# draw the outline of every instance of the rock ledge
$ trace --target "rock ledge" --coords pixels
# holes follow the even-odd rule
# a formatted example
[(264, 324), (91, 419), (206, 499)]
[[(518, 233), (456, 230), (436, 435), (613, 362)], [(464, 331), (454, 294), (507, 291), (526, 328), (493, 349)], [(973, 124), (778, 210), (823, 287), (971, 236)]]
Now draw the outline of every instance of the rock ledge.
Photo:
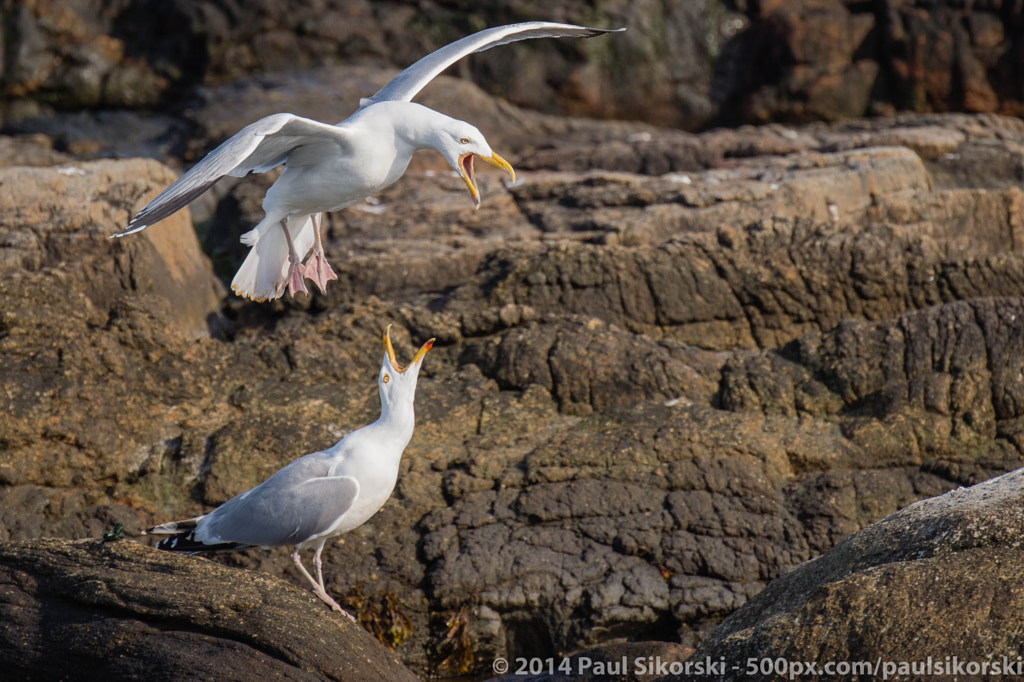
[(312, 595), (269, 575), (227, 567), (206, 560), (166, 553), (129, 541), (108, 542), (46, 539), (0, 544), (0, 665), (12, 679), (68, 679), (89, 670), (91, 679), (346, 680), (413, 680), (418, 679), (363, 629), (323, 607)]

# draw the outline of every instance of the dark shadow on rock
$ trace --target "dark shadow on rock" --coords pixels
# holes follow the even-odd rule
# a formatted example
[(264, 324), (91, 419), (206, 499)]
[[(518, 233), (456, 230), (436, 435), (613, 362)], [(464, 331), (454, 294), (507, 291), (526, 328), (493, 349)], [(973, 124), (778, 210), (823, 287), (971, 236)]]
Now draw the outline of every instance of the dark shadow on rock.
[(0, 661), (7, 679), (266, 680), (416, 680), (415, 676), (365, 630), (330, 610), (309, 593), (270, 576), (224, 566), (202, 559), (163, 552), (132, 542), (39, 540), (0, 544)]

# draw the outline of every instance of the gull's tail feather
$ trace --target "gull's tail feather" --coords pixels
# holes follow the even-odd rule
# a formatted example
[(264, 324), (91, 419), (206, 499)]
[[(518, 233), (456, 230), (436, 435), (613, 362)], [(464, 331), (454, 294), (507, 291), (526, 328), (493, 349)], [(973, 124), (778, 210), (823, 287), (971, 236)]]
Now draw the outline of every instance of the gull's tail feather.
[(248, 546), (238, 543), (231, 542), (217, 543), (204, 543), (196, 540), (194, 536), (198, 523), (205, 516), (199, 516), (188, 519), (161, 524), (142, 531), (143, 535), (171, 535), (156, 544), (157, 548), (162, 550), (189, 553), (235, 549)]
[[(231, 288), (237, 295), (257, 301), (264, 301), (280, 298), (287, 290), (289, 271), (289, 251), (286, 238), (279, 219), (273, 218), (270, 224), (266, 217), (261, 223), (241, 237), (241, 241), (253, 246), (231, 283)], [(299, 258), (303, 259), (312, 246), (314, 238), (313, 226), (309, 215), (299, 220), (289, 221), (289, 230)]]
[(157, 543), (156, 548), (167, 551), (179, 552), (192, 554), (202, 552), (239, 549), (249, 546), (238, 543), (230, 542), (208, 544), (195, 540), (194, 536), (195, 530), (190, 530), (164, 539)]
[(142, 534), (163, 535), (176, 535), (194, 530), (203, 516), (198, 516), (188, 519), (160, 524), (150, 528), (142, 530)]

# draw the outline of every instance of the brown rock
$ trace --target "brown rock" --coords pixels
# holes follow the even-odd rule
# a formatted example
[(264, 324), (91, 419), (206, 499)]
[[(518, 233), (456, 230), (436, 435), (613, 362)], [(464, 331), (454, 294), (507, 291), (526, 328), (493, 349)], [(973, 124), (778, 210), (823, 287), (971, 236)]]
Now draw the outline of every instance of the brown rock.
[[(618, 3), (588, 12), (570, 2), (553, 5), (546, 16), (555, 20), (631, 29), (624, 34), (587, 41), (532, 41), (474, 55), (456, 68), (461, 78), (520, 106), (550, 114), (627, 119), (696, 131), (720, 123), (832, 121), (896, 111), (960, 111), (1013, 113), (1022, 107), (1017, 64), (1022, 40), (1012, 12), (997, 3), (929, 2), (856, 3), (825, 0), (720, 3), (703, 0), (664, 7), (648, 3)], [(135, 0), (104, 8), (76, 0), (21, 3), (4, 10), (7, 52), (0, 105), (7, 123), (85, 107), (179, 110), (187, 120), (198, 90), (289, 75), (293, 82), (312, 69), (352, 68), (346, 91), (370, 85), (361, 71), (367, 67), (391, 74), (432, 50), (484, 27), (539, 18), (512, 2), (467, 11), (456, 3), (428, 7), (406, 0), (390, 3), (388, 11), (376, 12), (366, 2), (338, 1), (312, 5), (305, 2), (260, 0), (232, 9), (173, 0), (157, 7)], [(110, 155), (113, 141), (69, 144), (79, 155)], [(176, 131), (170, 146), (189, 142), (186, 131)], [(278, 90), (283, 109), (290, 109), (288, 92)], [(339, 120), (341, 111), (320, 120)]]
[[(59, 110), (86, 107), (151, 107), (161, 103), (188, 104), (196, 87), (223, 84), (248, 76), (284, 73), (345, 63), (402, 68), (435, 49), (485, 27), (538, 19), (537, 14), (508, 4), (478, 9), (469, 15), (460, 7), (443, 5), (426, 8), (412, 1), (394, 2), (382, 13), (362, 2), (333, 2), (312, 6), (307, 3), (259, 0), (231, 9), (176, 0), (153, 7), (150, 3), (133, 1), (102, 9), (84, 1), (62, 0), (50, 3), (25, 3), (5, 12), (9, 58), (4, 80), (4, 95), (19, 102), (39, 102)], [(626, 3), (593, 13), (567, 3), (549, 10), (547, 19), (605, 27), (634, 26), (612, 46), (609, 42), (538, 41), (476, 56), (459, 67), (463, 77), (471, 76), (493, 94), (547, 113), (641, 119), (668, 125), (698, 126), (711, 115), (710, 85), (714, 51), (739, 16), (706, 1), (666, 9)], [(10, 106), (7, 117), (18, 118), (18, 106)]]
[[(494, 656), (558, 656), (615, 640), (662, 639), (693, 646), (767, 584), (888, 514), (920, 499), (1020, 467), (1021, 269), (1018, 181), (1024, 124), (997, 116), (931, 115), (687, 134), (641, 126), (564, 123), (564, 139), (541, 118), (520, 122), (540, 135), (521, 152), (536, 160), (520, 185), (504, 190), (497, 174), (481, 173), (484, 207), (474, 212), (459, 179), (424, 165), (375, 199), (330, 218), (328, 253), (342, 277), (325, 295), (262, 305), (228, 299), (224, 334), (189, 341), (167, 322), (173, 302), (123, 285), (120, 256), (105, 239), (154, 188), (147, 181), (98, 194), (99, 204), (55, 196), (30, 204), (25, 230), (13, 231), (0, 298), (0, 481), (0, 538), (85, 537), (119, 521), (132, 528), (202, 512), (251, 486), (287, 461), (329, 445), (379, 414), (374, 382), (383, 326), (391, 321), (400, 357), (436, 335), (419, 384), (416, 426), (392, 501), (373, 520), (325, 549), (328, 590), (354, 608), (418, 673), (486, 672)], [(267, 178), (228, 189), (210, 231), (231, 235), (252, 225)], [(287, 551), (253, 550), (219, 557), (223, 563), (291, 576)], [(115, 248), (137, 250), (156, 225)], [(49, 234), (52, 252), (19, 235)], [(102, 168), (151, 169), (132, 162)]]
[(71, 157), (54, 150), (52, 141), (46, 135), (35, 135), (20, 137), (0, 137), (0, 161), (5, 167), (18, 166), (54, 166), (71, 161)]
[(727, 101), (720, 114), (724, 120), (752, 122), (830, 120), (861, 116), (867, 113), (879, 71), (878, 63), (870, 58), (875, 54), (869, 47), (877, 19), (873, 13), (858, 11), (837, 0), (812, 0), (803, 2), (761, 6), (746, 35), (739, 39), (752, 68), (734, 82), (721, 84), (721, 92), (735, 91), (735, 108)]
[(180, 213), (162, 223), (159, 229), (146, 231), (140, 239), (112, 240), (108, 237), (163, 186), (174, 180), (172, 173), (155, 163), (138, 160), (120, 163), (101, 161), (47, 168), (12, 168), (0, 170), (0, 208), (12, 217), (0, 229), (5, 245), (0, 270), (7, 277), (27, 278), (20, 286), (29, 287), (32, 279), (65, 278), (81, 284), (81, 292), (102, 315), (128, 292), (153, 296), (167, 303), (167, 331), (188, 338), (208, 335), (216, 320), (222, 287), (211, 274), (208, 261), (201, 252), (187, 213)]
[(749, 5), (749, 25), (726, 45), (721, 55), (712, 91), (718, 94), (717, 107), (719, 120), (729, 122), (835, 120), (896, 110), (931, 111), (1016, 111), (1021, 96), (1013, 82), (1020, 80), (1010, 62), (1021, 41), (1011, 16), (992, 4), (886, 2), (873, 4), (843, 3), (832, 0), (804, 0), (795, 3), (761, 2)]
[(6, 675), (41, 680), (69, 679), (88, 669), (91, 675), (122, 679), (194, 679), (212, 676), (219, 679), (261, 680), (270, 675), (280, 679), (361, 680), (413, 680), (418, 679), (360, 627), (322, 607), (312, 596), (275, 578), (223, 566), (198, 558), (157, 551), (126, 540), (39, 541), (0, 544), (0, 614), (0, 640)]
[(89, 4), (68, 0), (58, 0), (49, 3), (27, 2), (4, 8), (4, 18), (8, 31), (5, 43), (11, 47), (4, 74), (4, 99), (20, 98), (36, 100), (63, 110), (102, 106), (150, 106), (158, 102), (169, 83), (144, 62), (125, 57), (125, 46), (121, 38), (114, 37), (110, 18)]

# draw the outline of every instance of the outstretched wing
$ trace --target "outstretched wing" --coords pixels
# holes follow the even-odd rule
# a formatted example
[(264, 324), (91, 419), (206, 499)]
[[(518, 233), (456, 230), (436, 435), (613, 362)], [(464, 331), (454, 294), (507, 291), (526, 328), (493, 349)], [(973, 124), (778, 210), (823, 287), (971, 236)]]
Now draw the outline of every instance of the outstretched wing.
[(247, 126), (223, 143), (163, 191), (140, 211), (123, 231), (116, 233), (111, 237), (121, 237), (141, 230), (169, 216), (188, 204), (225, 176), (243, 177), (250, 172), (265, 172), (284, 162), (294, 149), (307, 145), (324, 145), (329, 142), (343, 146), (348, 144), (345, 129), (286, 113), (268, 116)]
[(491, 28), (473, 34), (445, 46), (422, 58), (401, 72), (372, 96), (361, 100), (361, 106), (384, 101), (409, 101), (429, 82), (448, 67), (466, 55), (509, 43), (528, 39), (551, 37), (589, 37), (611, 32), (622, 31), (626, 28), (606, 30), (559, 23), (537, 21), (519, 23)]

